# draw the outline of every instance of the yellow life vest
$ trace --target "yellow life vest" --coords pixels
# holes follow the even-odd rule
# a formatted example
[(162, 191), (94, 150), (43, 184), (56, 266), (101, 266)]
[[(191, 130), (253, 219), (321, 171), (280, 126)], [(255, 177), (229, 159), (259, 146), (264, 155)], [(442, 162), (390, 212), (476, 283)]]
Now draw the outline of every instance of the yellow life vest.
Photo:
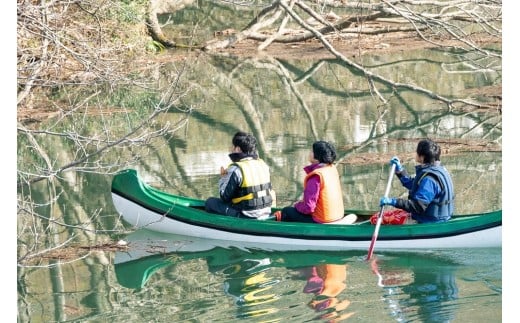
[(254, 210), (272, 206), (273, 198), (271, 195), (271, 185), (269, 168), (263, 160), (259, 159), (250, 159), (232, 163), (239, 167), (242, 173), (242, 184), (237, 196), (232, 199), (232, 204), (239, 204), (242, 210)]

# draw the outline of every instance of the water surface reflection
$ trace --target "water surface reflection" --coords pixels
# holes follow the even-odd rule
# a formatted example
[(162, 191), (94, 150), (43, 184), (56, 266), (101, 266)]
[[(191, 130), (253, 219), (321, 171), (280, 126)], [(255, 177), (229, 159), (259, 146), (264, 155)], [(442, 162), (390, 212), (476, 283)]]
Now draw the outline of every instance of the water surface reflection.
[[(118, 282), (123, 286), (135, 290), (134, 297), (146, 297), (151, 290), (161, 290), (161, 298), (170, 300), (179, 310), (171, 319), (183, 317), (183, 313), (191, 312), (194, 304), (203, 304), (196, 317), (202, 320), (211, 313), (212, 320), (228, 320), (247, 318), (257, 321), (310, 320), (337, 322), (347, 319), (363, 322), (375, 321), (449, 321), (462, 314), (468, 295), (463, 291), (462, 304), (459, 299), (461, 278), (457, 273), (466, 265), (448, 252), (396, 253), (378, 253), (370, 264), (365, 261), (366, 254), (362, 251), (325, 252), (307, 251), (275, 252), (234, 247), (211, 240), (199, 240), (187, 237), (157, 234), (142, 230), (128, 237), (132, 248), (127, 252), (116, 254), (114, 267)], [(182, 270), (190, 263), (195, 264), (200, 272)], [(501, 298), (500, 293), (487, 294), (488, 299)], [(185, 286), (171, 291), (167, 286)], [(484, 295), (490, 291), (479, 291)]]

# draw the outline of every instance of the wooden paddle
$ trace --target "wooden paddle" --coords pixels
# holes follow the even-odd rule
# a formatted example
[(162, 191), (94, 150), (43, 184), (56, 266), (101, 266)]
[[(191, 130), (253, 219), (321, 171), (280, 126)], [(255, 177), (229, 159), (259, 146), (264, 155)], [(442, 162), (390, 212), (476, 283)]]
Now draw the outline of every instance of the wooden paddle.
[[(380, 211), (380, 212), (378, 216), (375, 228), (372, 238), (371, 243), (368, 250), (368, 254), (366, 260), (370, 260), (373, 254), (373, 252), (376, 240), (377, 240), (378, 234), (382, 220), (383, 216), (384, 207), (386, 205), (382, 205)], [(384, 197), (388, 197), (392, 181), (393, 176), (395, 171), (395, 164), (392, 164), (389, 175), (389, 177), (386, 188), (385, 192)]]

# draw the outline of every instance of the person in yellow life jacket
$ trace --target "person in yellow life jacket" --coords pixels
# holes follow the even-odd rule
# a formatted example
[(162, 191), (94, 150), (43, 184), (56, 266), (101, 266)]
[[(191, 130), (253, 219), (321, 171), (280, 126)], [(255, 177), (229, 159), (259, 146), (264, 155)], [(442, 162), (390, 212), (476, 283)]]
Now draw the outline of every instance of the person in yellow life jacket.
[(297, 202), (292, 206), (285, 207), (280, 211), (275, 212), (277, 221), (324, 223), (334, 222), (343, 218), (344, 214), (343, 196), (341, 186), (339, 174), (334, 164), (336, 157), (336, 152), (334, 147), (331, 143), (324, 141), (317, 141), (313, 143), (309, 156), (309, 160), (310, 164), (304, 167), (305, 173), (303, 199)]
[(232, 162), (226, 169), (221, 168), (221, 177), (218, 183), (220, 197), (209, 197), (205, 202), (205, 208), (207, 212), (247, 219), (264, 219), (270, 216), (274, 193), (272, 189), (270, 177), (270, 170), (268, 166), (258, 155), (256, 145), (256, 138), (251, 134), (239, 131), (232, 137), (232, 151), (229, 155)]

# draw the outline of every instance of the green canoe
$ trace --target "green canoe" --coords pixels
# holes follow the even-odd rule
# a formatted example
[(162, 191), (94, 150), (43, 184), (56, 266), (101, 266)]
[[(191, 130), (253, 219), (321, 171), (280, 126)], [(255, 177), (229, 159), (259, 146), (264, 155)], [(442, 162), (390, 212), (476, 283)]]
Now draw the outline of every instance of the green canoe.
[[(114, 176), (111, 189), (113, 202), (122, 219), (134, 227), (160, 232), (216, 240), (223, 240), (238, 246), (251, 247), (259, 247), (272, 250), (368, 250), (375, 228), (367, 219), (378, 210), (345, 210), (345, 214), (355, 213), (360, 221), (352, 224), (319, 224), (252, 220), (223, 216), (204, 212), (204, 200), (172, 194), (157, 189), (143, 182), (135, 170), (127, 169)], [(479, 214), (457, 215), (447, 222), (443, 223), (399, 225), (382, 225), (378, 233), (377, 250), (396, 250), (501, 247), (502, 209), (491, 212)]]

